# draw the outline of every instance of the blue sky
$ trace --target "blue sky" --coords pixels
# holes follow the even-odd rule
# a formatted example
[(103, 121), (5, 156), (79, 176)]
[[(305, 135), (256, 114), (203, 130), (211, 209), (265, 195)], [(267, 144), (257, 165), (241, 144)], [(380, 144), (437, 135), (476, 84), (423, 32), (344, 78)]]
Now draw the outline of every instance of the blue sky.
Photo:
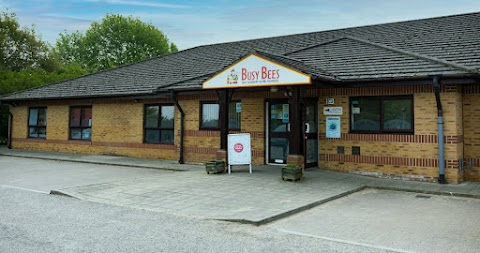
[(3, 12), (7, 8), (17, 14), (22, 26), (35, 25), (37, 31), (44, 40), (54, 44), (60, 32), (64, 31), (71, 32), (78, 30), (85, 31), (93, 21), (99, 21), (108, 13), (137, 17), (146, 22), (151, 23), (165, 33), (181, 50), (200, 45), (231, 41), (324, 30), (422, 18), (480, 11), (480, 0), (474, 0), (362, 0), (275, 0), (239, 0), (235, 1), (223, 0), (190, 1), (186, 0), (169, 1), (157, 0), (0, 0), (0, 8)]

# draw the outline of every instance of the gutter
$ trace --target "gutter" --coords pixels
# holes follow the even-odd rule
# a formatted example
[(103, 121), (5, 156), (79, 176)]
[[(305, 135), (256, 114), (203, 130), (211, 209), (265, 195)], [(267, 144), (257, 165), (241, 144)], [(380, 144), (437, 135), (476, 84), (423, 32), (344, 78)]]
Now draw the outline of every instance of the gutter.
[(446, 184), (445, 175), (445, 167), (444, 169), (445, 164), (444, 151), (445, 153), (444, 144), (444, 130), (443, 109), (440, 97), (440, 76), (436, 75), (437, 76), (433, 76), (433, 90), (435, 94), (437, 109), (437, 119), (438, 135), (437, 133), (438, 139), (438, 161), (439, 173), (438, 182), (441, 184)]
[(7, 143), (7, 147), (8, 149), (12, 149), (12, 130), (13, 118), (13, 114), (12, 114), (9, 109), (8, 127), (8, 132)]
[(179, 162), (180, 164), (184, 164), (184, 122), (185, 114), (183, 110), (178, 101), (177, 96), (177, 92), (173, 91), (172, 92), (171, 96), (173, 100), (175, 105), (179, 111), (180, 113), (180, 131), (179, 158)]

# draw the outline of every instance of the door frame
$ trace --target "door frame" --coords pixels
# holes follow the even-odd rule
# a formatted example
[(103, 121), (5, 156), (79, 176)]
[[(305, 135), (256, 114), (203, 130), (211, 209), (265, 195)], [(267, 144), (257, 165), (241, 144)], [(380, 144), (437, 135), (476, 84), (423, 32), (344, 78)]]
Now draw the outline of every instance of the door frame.
[[(312, 97), (314, 98), (303, 98), (301, 102), (302, 124), (302, 135), (303, 139), (302, 148), (302, 154), (304, 157), (304, 161), (305, 167), (318, 167), (320, 162), (318, 157), (319, 143), (319, 111), (318, 98)], [(311, 133), (310, 137), (316, 139), (317, 152), (316, 157), (317, 157), (316, 162), (307, 164), (307, 154), (306, 156), (307, 148), (307, 142), (305, 137), (308, 137), (305, 131), (306, 111), (305, 106), (308, 104), (313, 104), (314, 108), (315, 122), (317, 130), (316, 133)], [(272, 103), (279, 104), (288, 104), (289, 101), (288, 98), (281, 98), (279, 99), (266, 99), (265, 102), (265, 164), (272, 165), (284, 165), (286, 162), (286, 160), (284, 164), (270, 162), (270, 137), (271, 139), (270, 126), (271, 110), (270, 106)], [(288, 130), (285, 134), (287, 139), (289, 139), (290, 132)], [(292, 117), (292, 115), (289, 116)]]
[[(303, 142), (302, 148), (303, 148), (302, 152), (304, 157), (304, 160), (305, 168), (318, 167), (319, 163), (319, 158), (318, 154), (319, 146), (319, 123), (318, 106), (318, 98), (302, 98), (302, 110)], [(314, 133), (306, 133), (306, 128), (305, 124), (307, 123), (306, 120), (306, 104), (310, 104), (314, 106), (314, 112), (316, 128), (317, 131)], [(310, 139), (315, 139), (316, 141), (316, 147), (317, 151), (315, 155), (316, 155), (316, 162), (312, 163), (307, 163), (307, 140)]]
[[(270, 106), (272, 103), (277, 104), (288, 104), (288, 98), (280, 98), (278, 99), (266, 99), (265, 102), (265, 164), (270, 165), (277, 165), (282, 166), (286, 164), (286, 160), (284, 161), (285, 163), (274, 163), (270, 162), (270, 139), (271, 135), (270, 130), (270, 125), (271, 111)], [(286, 133), (285, 134), (288, 141), (289, 138), (289, 133), (288, 129)], [(286, 126), (288, 127), (289, 122)]]

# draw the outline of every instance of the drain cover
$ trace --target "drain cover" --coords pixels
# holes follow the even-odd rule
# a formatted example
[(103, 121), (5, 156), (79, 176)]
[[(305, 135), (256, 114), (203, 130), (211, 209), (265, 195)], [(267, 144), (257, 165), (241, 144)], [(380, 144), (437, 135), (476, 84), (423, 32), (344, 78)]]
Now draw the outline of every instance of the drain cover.
[(427, 199), (431, 198), (431, 196), (425, 195), (416, 195), (416, 198), (422, 198)]

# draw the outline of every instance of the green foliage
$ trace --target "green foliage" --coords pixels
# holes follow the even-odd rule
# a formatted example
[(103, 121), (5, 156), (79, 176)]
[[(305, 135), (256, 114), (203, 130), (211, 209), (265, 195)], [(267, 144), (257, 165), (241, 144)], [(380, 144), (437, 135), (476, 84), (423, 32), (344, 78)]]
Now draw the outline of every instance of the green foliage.
[(283, 167), (286, 169), (292, 170), (301, 169), (300, 165), (296, 164), (287, 164)]
[[(168, 40), (165, 35), (151, 24), (146, 24), (137, 19), (130, 17), (126, 18), (120, 15), (107, 15), (100, 23), (94, 22), (84, 35), (78, 31), (70, 34), (61, 33), (53, 50), (36, 35), (34, 27), (26, 28), (21, 28), (15, 13), (0, 12), (0, 96), (7, 94), (73, 78), (92, 72), (127, 64), (165, 54), (178, 51), (176, 45)], [(7, 136), (8, 107), (3, 104), (0, 108), (0, 138)]]
[(2, 95), (41, 86), (46, 84), (53, 83), (65, 80), (87, 74), (87, 71), (79, 66), (74, 64), (63, 66), (53, 72), (48, 72), (42, 69), (28, 69), (20, 71), (12, 71), (5, 68), (0, 68), (0, 76), (2, 77), (0, 80), (0, 95)]
[(33, 26), (30, 28), (21, 28), (15, 13), (2, 12), (0, 15), (0, 62), (1, 66), (13, 71), (19, 71), (31, 68), (32, 69), (41, 68), (51, 70), (53, 70), (59, 66), (55, 59), (50, 56), (50, 51), (48, 45), (37, 37)]
[(153, 25), (144, 23), (137, 18), (127, 17), (113, 14), (109, 14), (99, 23), (94, 21), (84, 35), (78, 31), (72, 34), (62, 33), (56, 44), (55, 50), (59, 57), (61, 62), (65, 64), (72, 63), (76, 63), (93, 72), (132, 63), (157, 56), (179, 51), (174, 43), (170, 43), (166, 36)]
[[(4, 67), (0, 67), (0, 96), (3, 95), (19, 91), (37, 87), (45, 85), (45, 84), (54, 83), (84, 75), (88, 73), (85, 69), (81, 68), (78, 64), (68, 64), (70, 65), (60, 67), (56, 71), (48, 72), (42, 69), (27, 69), (19, 71), (13, 71)], [(0, 105), (0, 138), (6, 138), (7, 134), (8, 114), (8, 106), (4, 105)]]

